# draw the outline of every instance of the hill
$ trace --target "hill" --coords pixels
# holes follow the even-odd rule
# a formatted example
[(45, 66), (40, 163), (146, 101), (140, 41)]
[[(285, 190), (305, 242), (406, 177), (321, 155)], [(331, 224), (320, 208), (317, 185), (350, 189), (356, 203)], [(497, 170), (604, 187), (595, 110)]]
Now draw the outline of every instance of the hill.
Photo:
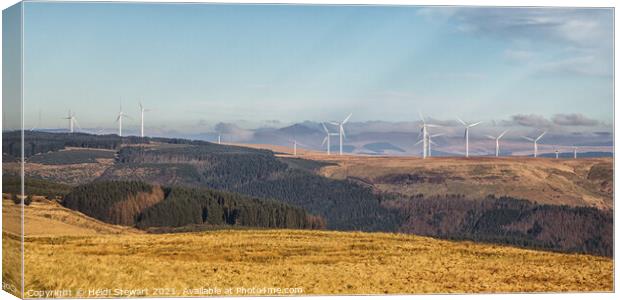
[(467, 158), (445, 157), (433, 157), (425, 160), (411, 157), (375, 157), (308, 155), (303, 158), (335, 163), (336, 165), (323, 167), (320, 172), (324, 176), (336, 179), (356, 179), (368, 184), (378, 191), (409, 196), (422, 195), (426, 197), (432, 197), (448, 195), (461, 195), (469, 199), (482, 199), (489, 195), (502, 196), (525, 199), (542, 204), (596, 207), (603, 209), (613, 208), (613, 166), (611, 158), (564, 159), (559, 160), (543, 158), (505, 157), (477, 157)]
[[(26, 239), (26, 290), (41, 290), (61, 288), (74, 291), (85, 286), (117, 287), (123, 291), (147, 291), (136, 296), (205, 296), (209, 288), (233, 288), (230, 295), (266, 295), (259, 290), (249, 291), (240, 289), (255, 287), (282, 288), (276, 295), (323, 294), (383, 294), (436, 293), (613, 291), (613, 260), (608, 258), (543, 252), (468, 242), (453, 242), (402, 234), (286, 230), (223, 230), (210, 232), (156, 235), (151, 234), (31, 238)], [(4, 237), (5, 247), (16, 246), (17, 240)], [(285, 292), (283, 288), (297, 288)]]
[[(67, 208), (54, 201), (48, 200), (42, 197), (39, 197), (29, 205), (24, 207), (24, 234), (29, 237), (36, 236), (69, 236), (103, 234), (133, 234), (141, 232), (134, 228), (109, 224), (87, 216), (79, 212)], [(21, 231), (20, 227), (21, 221), (21, 206), (14, 204), (12, 200), (7, 199), (3, 199), (2, 207), (3, 219), (3, 232), (7, 232), (19, 236)]]
[(256, 227), (292, 228), (318, 228), (323, 226), (319, 219), (306, 214), (304, 210), (279, 202), (249, 197), (237, 194), (204, 189), (177, 187), (162, 187), (136, 181), (98, 181), (77, 187), (63, 198), (62, 203), (65, 207), (79, 211), (85, 214), (108, 223), (144, 228), (155, 227), (178, 227), (192, 225), (222, 225)]

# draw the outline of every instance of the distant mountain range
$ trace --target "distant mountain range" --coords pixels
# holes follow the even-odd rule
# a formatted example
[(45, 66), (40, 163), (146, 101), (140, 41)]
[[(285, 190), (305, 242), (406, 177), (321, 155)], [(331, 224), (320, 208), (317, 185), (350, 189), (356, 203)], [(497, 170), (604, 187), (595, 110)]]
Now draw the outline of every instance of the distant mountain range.
[[(225, 143), (267, 144), (291, 147), (294, 139), (301, 148), (326, 152), (326, 145), (322, 143), (326, 133), (321, 122), (306, 121), (282, 127), (265, 127), (254, 129), (246, 129), (232, 123), (218, 123), (213, 131), (186, 134), (178, 131), (165, 131), (152, 129), (153, 134), (164, 137), (200, 140), (215, 142), (220, 138)], [(416, 144), (420, 139), (418, 122), (400, 122), (369, 121), (346, 123), (346, 136), (344, 140), (343, 151), (348, 153), (376, 155), (420, 155), (422, 151), (422, 144)], [(559, 132), (550, 131), (539, 143), (539, 149), (541, 153), (549, 152), (554, 156), (553, 152), (555, 147), (565, 147), (580, 146), (580, 152), (594, 152), (609, 153), (613, 152), (613, 135), (609, 132), (596, 131), (591, 133)], [(458, 156), (464, 153), (463, 129), (447, 122), (443, 127), (432, 128), (432, 133), (444, 133), (445, 135), (432, 139), (436, 144), (432, 149), (435, 156)], [(530, 128), (518, 128), (510, 131), (501, 141), (501, 152), (505, 154), (521, 155), (526, 156), (532, 154), (532, 144), (521, 136), (535, 134), (541, 131)], [(485, 135), (495, 135), (505, 128), (485, 127), (472, 129), (470, 137), (470, 154), (475, 155), (493, 155), (495, 143)], [(83, 131), (97, 134), (106, 133), (116, 133), (115, 129), (92, 128)], [(335, 135), (331, 137), (331, 151), (339, 150), (339, 138)], [(333, 124), (324, 123), (330, 132), (336, 134), (338, 130)], [(44, 129), (50, 132), (66, 132), (66, 129)], [(129, 129), (125, 131), (130, 134), (137, 134)], [(562, 152), (568, 152), (567, 148)]]

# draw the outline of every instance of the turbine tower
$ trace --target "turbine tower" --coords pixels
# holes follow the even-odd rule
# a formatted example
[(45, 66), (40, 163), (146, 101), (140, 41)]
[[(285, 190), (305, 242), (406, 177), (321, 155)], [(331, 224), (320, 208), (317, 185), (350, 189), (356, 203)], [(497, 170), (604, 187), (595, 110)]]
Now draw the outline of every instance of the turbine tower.
[(482, 123), (482, 121), (474, 123), (467, 123), (462, 120), (463, 119), (457, 118), (459, 122), (463, 124), (465, 127), (464, 140), (465, 138), (465, 156), (468, 157), (469, 157), (469, 129)]
[(575, 145), (573, 148), (574, 159), (577, 159), (577, 148)]
[(323, 128), (326, 134), (326, 135), (321, 145), (325, 145), (327, 142), (327, 155), (330, 155), (331, 153), (330, 146), (331, 148), (331, 141), (330, 137), (332, 136), (339, 135), (336, 133), (330, 133), (328, 129), (325, 125), (326, 124), (322, 123)]
[(432, 141), (432, 138), (444, 135), (444, 133), (438, 133), (440, 134), (436, 134), (432, 135), (428, 134), (428, 157), (431, 157), (432, 155), (432, 151), (431, 146), (434, 145), (438, 145)]
[(428, 152), (430, 148), (429, 146), (429, 142), (430, 140), (428, 128), (433, 127), (438, 127), (438, 125), (431, 124), (427, 124), (422, 114), (419, 111), (419, 115), (422, 122), (423, 123), (419, 125), (420, 129), (420, 132), (418, 136), (419, 139), (422, 135), (422, 139), (416, 143), (416, 145), (422, 142), (423, 144), (423, 159), (424, 159), (428, 156), (429, 156)]
[(538, 149), (537, 144), (540, 139), (546, 134), (546, 131), (543, 132), (543, 133), (538, 136), (538, 137), (534, 139), (529, 137), (523, 136), (523, 138), (529, 141), (533, 142), (534, 146), (534, 156), (536, 159), (537, 155), (537, 151)]
[(120, 107), (119, 113), (118, 113), (116, 121), (119, 123), (119, 136), (122, 137), (122, 122), (123, 118), (125, 118), (129, 117), (129, 116), (125, 114), (122, 110), (122, 104)]
[(498, 157), (499, 157), (500, 148), (499, 145), (499, 140), (509, 131), (507, 130), (506, 130), (500, 134), (500, 135), (496, 137), (489, 135), (486, 136), (489, 138), (495, 140), (495, 156)]
[(306, 147), (306, 145), (299, 143), (298, 143), (296, 139), (289, 139), (289, 141), (293, 143), (293, 155), (296, 156), (297, 156), (297, 145)]
[(339, 155), (343, 155), (343, 139), (347, 137), (346, 136), (343, 125), (346, 124), (352, 115), (352, 113), (350, 113), (343, 121), (339, 123), (337, 122), (330, 122), (330, 123), (339, 127)]
[(141, 128), (140, 133), (141, 137), (144, 137), (144, 113), (147, 112), (151, 111), (151, 109), (148, 109), (144, 108), (144, 107), (141, 101), (140, 100), (138, 107), (139, 105), (140, 112)]
[(70, 109), (66, 118), (62, 118), (69, 120), (69, 129), (70, 133), (73, 133), (74, 131), (74, 123), (77, 123), (76, 116), (75, 118), (75, 113), (72, 113)]
[(555, 153), (555, 159), (558, 159), (559, 157), (559, 149), (557, 148), (556, 147), (554, 151)]

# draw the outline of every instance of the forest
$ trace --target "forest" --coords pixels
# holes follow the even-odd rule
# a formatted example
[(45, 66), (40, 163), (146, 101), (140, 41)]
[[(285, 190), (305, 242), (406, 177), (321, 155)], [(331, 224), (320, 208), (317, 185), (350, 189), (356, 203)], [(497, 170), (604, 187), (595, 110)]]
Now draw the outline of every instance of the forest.
[[(334, 180), (316, 174), (312, 171), (317, 168), (318, 163), (306, 162), (301, 159), (278, 159), (270, 151), (228, 146), (230, 151), (223, 151), (222, 145), (210, 144), (206, 145), (190, 145), (183, 147), (126, 147), (119, 150), (118, 163), (101, 177), (107, 180), (125, 179), (140, 180), (164, 185), (173, 180), (175, 184), (229, 191), (262, 198), (273, 199), (303, 208), (312, 214), (322, 216), (326, 220), (327, 228), (339, 230), (383, 231), (395, 231), (402, 220), (398, 211), (391, 211), (381, 205), (371, 189), (348, 180)], [(148, 172), (139, 172), (142, 177), (134, 179), (136, 168), (148, 169)]]
[(179, 227), (198, 224), (275, 228), (293, 228), (316, 229), (324, 227), (324, 220), (307, 214), (303, 209), (275, 201), (245, 196), (238, 194), (198, 188), (178, 187), (161, 187), (137, 181), (95, 181), (75, 188), (63, 198), (62, 204), (68, 208), (73, 209), (108, 223), (134, 226), (144, 229), (154, 227)]
[(404, 232), (422, 235), (453, 239), (464, 239), (479, 242), (488, 242), (506, 244), (524, 247), (558, 251), (585, 253), (606, 256), (613, 256), (613, 212), (587, 207), (576, 207), (552, 205), (541, 205), (525, 200), (490, 195), (485, 199), (474, 200), (466, 199), (458, 195), (427, 198), (420, 195), (406, 199), (397, 196), (383, 202), (386, 206), (400, 210), (407, 216), (400, 229)]

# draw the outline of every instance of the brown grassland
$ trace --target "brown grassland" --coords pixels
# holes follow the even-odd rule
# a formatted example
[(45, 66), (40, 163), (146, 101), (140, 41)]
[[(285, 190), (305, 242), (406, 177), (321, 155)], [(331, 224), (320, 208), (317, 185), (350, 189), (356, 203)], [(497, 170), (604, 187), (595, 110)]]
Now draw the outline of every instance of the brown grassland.
[[(523, 157), (516, 156), (506, 157), (432, 157), (424, 160), (418, 157), (402, 156), (327, 155), (321, 152), (298, 149), (298, 158), (334, 163), (321, 169), (319, 173), (324, 176), (337, 179), (347, 178), (360, 181), (380, 191), (412, 196), (418, 194), (422, 194), (427, 197), (459, 194), (476, 199), (492, 194), (496, 196), (509, 196), (554, 205), (589, 206), (604, 209), (613, 208), (613, 159), (609, 157), (599, 158), (559, 159)], [(292, 148), (268, 145), (247, 145), (242, 146), (274, 150), (281, 156), (292, 157)], [(392, 179), (402, 175), (407, 176), (414, 175), (416, 181), (409, 183)]]
[[(304, 294), (348, 294), (506, 292), (605, 291), (613, 291), (613, 259), (586, 255), (556, 253), (469, 242), (455, 242), (402, 234), (290, 230), (222, 230), (197, 233), (163, 234), (148, 234), (129, 228), (104, 224), (58, 206), (52, 202), (40, 201), (26, 208), (25, 267), (26, 290), (83, 289), (149, 289), (149, 295), (154, 296), (157, 288), (172, 288), (166, 291), (179, 296), (188, 296), (184, 289), (216, 287), (220, 288), (259, 287), (302, 288)], [(18, 206), (9, 201), (3, 201), (3, 249), (4, 279), (15, 279), (19, 260), (18, 254), (12, 250), (19, 246), (19, 238), (7, 222), (14, 222)], [(50, 211), (55, 217), (47, 217), (43, 211)], [(40, 229), (28, 231), (33, 226)]]

